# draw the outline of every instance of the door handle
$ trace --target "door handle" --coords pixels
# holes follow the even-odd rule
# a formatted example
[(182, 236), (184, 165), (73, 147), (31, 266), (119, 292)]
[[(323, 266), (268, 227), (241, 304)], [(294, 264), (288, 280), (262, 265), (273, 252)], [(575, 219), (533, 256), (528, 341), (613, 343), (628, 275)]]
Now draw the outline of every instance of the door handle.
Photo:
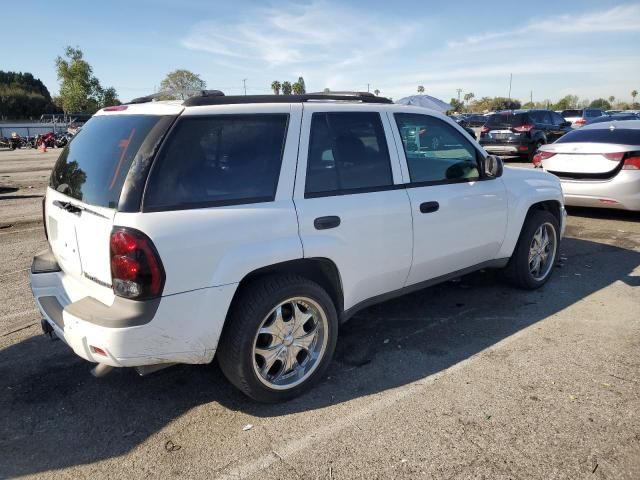
[(431, 201), (429, 202), (425, 202), (420, 204), (420, 212), (423, 213), (430, 213), (435, 212), (439, 210), (439, 203), (436, 201)]
[(319, 217), (314, 220), (314, 227), (318, 230), (322, 230), (334, 228), (338, 227), (340, 225), (341, 221), (340, 217), (336, 216), (322, 216), (324, 217)]

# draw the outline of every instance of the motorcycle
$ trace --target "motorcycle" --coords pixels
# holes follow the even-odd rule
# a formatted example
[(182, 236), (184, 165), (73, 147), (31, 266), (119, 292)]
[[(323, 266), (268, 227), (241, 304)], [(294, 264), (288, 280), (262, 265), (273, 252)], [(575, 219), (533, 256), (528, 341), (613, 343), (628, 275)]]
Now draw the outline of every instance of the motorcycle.
[(38, 135), (36, 138), (35, 145), (36, 148), (40, 148), (44, 145), (47, 148), (55, 148), (56, 144), (55, 132), (46, 132), (48, 133)]

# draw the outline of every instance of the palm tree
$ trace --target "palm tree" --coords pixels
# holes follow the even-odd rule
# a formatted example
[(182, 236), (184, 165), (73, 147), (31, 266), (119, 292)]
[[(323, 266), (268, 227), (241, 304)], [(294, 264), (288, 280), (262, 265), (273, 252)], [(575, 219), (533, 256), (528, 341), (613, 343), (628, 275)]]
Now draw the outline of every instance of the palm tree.
[(420, 94), (425, 92), (425, 90), (424, 86), (420, 85), (417, 88), (417, 92), (420, 93)]
[(330, 93), (330, 88), (326, 87), (325, 87), (323, 91), (325, 93)]
[(295, 82), (292, 86), (292, 90), (294, 94), (299, 95), (304, 93), (304, 86), (299, 82)]
[(374, 92), (374, 93), (377, 97), (378, 95), (379, 97), (380, 91), (379, 89), (375, 89)]
[(633, 103), (635, 106), (635, 101), (637, 94), (638, 96), (638, 91), (634, 89), (631, 93), (631, 95), (633, 99)]
[(292, 92), (292, 86), (290, 82), (289, 81), (285, 81), (283, 82), (282, 83), (282, 91), (283, 95), (290, 95)]
[(466, 93), (463, 98), (464, 98), (464, 100), (467, 104), (468, 105), (471, 99), (472, 99), (475, 97), (474, 93), (470, 92), (468, 93)]
[(271, 85), (271, 88), (276, 96), (280, 94), (280, 90), (282, 86), (280, 82), (276, 80), (274, 80)]
[(611, 95), (613, 96), (609, 96), (608, 99), (611, 104), (613, 104), (613, 103), (615, 100), (615, 96)]

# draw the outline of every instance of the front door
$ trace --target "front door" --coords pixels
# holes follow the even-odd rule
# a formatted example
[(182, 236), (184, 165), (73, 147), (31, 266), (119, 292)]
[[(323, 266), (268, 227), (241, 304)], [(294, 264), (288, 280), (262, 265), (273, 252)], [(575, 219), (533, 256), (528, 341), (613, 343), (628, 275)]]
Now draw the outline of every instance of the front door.
[[(396, 123), (397, 146), (403, 146), (400, 155), (406, 157), (405, 174), (410, 180), (407, 190), (411, 203), (414, 230), (414, 247), (412, 267), (406, 284), (410, 285), (438, 277), (481, 264), (495, 258), (504, 238), (507, 219), (507, 193), (501, 178), (490, 179), (481, 175), (480, 153), (472, 143), (468, 141), (456, 127), (434, 116), (414, 113), (394, 113), (390, 119)], [(433, 142), (422, 142), (432, 138), (439, 138), (437, 149), (433, 147)]]

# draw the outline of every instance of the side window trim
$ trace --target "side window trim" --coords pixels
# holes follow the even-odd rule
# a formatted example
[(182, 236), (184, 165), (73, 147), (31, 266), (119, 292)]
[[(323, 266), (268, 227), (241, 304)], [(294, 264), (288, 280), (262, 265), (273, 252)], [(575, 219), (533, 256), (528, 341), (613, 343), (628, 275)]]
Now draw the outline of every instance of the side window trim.
[(460, 135), (473, 149), (475, 153), (475, 159), (479, 173), (479, 177), (469, 179), (465, 178), (461, 179), (442, 180), (434, 181), (412, 181), (410, 175), (406, 153), (403, 145), (399, 127), (396, 116), (405, 112), (392, 111), (394, 112), (388, 112), (392, 126), (394, 139), (400, 160), (402, 164), (402, 170), (404, 182), (403, 187), (408, 188), (453, 184), (495, 180), (497, 178), (484, 175), (484, 163), (485, 155), (472, 143), (467, 140), (455, 126), (451, 125), (435, 116), (422, 113), (413, 113), (416, 115), (420, 115), (431, 118), (442, 123)]

